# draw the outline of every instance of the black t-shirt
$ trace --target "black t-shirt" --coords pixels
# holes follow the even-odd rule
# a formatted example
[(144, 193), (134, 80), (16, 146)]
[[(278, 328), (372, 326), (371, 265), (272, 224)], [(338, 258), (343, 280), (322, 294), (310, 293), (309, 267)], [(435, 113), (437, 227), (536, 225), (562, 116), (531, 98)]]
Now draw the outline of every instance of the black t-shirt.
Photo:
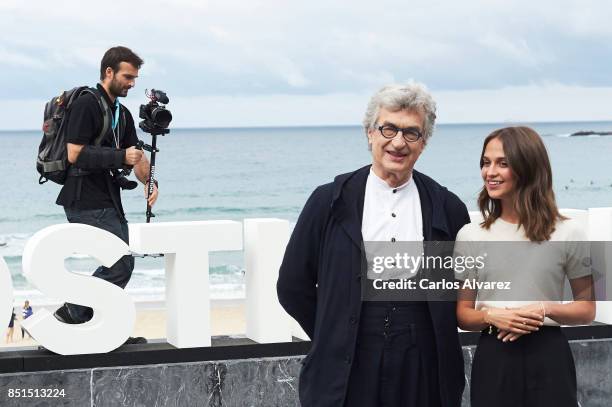
[[(117, 202), (121, 207), (120, 196), (120, 189), (118, 185), (108, 181), (111, 177), (110, 171), (101, 171), (82, 176), (68, 176), (65, 183), (60, 192), (56, 202), (59, 205), (81, 209), (97, 209), (114, 207), (111, 193), (115, 198)], [(66, 142), (75, 144), (92, 145), (102, 130), (103, 124), (103, 117), (97, 98), (90, 93), (86, 93), (73, 102), (71, 109), (66, 132)], [(120, 121), (115, 131), (120, 133), (123, 128), (125, 134), (119, 134), (120, 139), (119, 148), (125, 149), (137, 144), (136, 131), (133, 118), (128, 109), (120, 105)], [(115, 142), (111, 128), (101, 142), (101, 146), (115, 148)], [(99, 83), (97, 87), (114, 113), (114, 105), (110, 100), (104, 88)], [(79, 195), (78, 186), (81, 182), (81, 189)], [(120, 124), (125, 118), (125, 125)]]

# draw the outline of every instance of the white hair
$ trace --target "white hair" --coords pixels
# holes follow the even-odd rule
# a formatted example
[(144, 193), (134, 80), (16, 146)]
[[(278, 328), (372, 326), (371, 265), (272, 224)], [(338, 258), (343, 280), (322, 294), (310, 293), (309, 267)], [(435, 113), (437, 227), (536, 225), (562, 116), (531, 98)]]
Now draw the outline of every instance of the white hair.
[(425, 144), (432, 135), (436, 117), (436, 103), (424, 84), (413, 82), (403, 85), (397, 84), (393, 84), (385, 86), (372, 96), (369, 102), (363, 121), (364, 129), (367, 135), (369, 130), (375, 129), (381, 107), (393, 112), (403, 110), (415, 111), (423, 114), (424, 119), (423, 138)]

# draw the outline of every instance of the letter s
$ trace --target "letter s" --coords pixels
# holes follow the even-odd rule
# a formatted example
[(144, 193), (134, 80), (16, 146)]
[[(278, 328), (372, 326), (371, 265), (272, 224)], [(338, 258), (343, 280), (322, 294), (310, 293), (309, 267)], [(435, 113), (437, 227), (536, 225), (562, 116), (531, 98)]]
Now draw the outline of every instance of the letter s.
[(80, 275), (64, 270), (64, 260), (75, 252), (92, 256), (106, 267), (110, 267), (124, 255), (128, 253), (129, 247), (119, 238), (111, 233), (88, 225), (78, 224), (62, 224), (48, 227), (35, 234), (26, 244), (22, 258), (23, 272), (28, 281), (48, 296), (81, 305), (86, 305), (94, 308), (94, 317), (86, 323), (70, 325), (60, 322), (46, 310), (41, 310), (23, 322), (23, 325), (38, 342), (51, 351), (64, 355), (108, 352), (117, 348), (126, 340), (133, 329), (135, 318), (135, 308), (130, 296), (119, 287), (96, 277)]
[(476, 259), (476, 267), (477, 269), (481, 269), (485, 267), (484, 258), (483, 256), (477, 256)]

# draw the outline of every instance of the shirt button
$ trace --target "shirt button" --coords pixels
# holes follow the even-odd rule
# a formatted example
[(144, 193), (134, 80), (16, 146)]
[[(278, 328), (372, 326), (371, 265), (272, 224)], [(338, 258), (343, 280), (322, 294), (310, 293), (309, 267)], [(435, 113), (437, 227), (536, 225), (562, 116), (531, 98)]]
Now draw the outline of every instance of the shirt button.
[(395, 193), (397, 192), (397, 189), (393, 189), (392, 192)]
[(356, 322), (356, 318), (353, 316), (351, 317), (350, 317), (349, 321), (351, 325), (355, 325), (357, 321)]
[(391, 238), (391, 242), (396, 242), (396, 240), (393, 236), (393, 238)]
[(392, 217), (396, 217), (396, 214), (395, 213), (391, 213), (391, 214)]
[(361, 275), (359, 274), (356, 275), (356, 280), (359, 281), (361, 281)]

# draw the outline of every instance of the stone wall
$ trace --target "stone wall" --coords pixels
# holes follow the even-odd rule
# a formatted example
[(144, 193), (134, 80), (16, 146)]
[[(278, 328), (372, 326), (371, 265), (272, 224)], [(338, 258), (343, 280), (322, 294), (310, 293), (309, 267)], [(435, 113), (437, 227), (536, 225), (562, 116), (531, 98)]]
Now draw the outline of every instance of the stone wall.
[[(250, 358), (248, 359), (131, 366), (0, 374), (0, 407), (53, 406), (94, 406), (98, 407), (137, 406), (277, 406), (282, 407), (299, 406), (297, 393), (301, 356)], [(584, 407), (609, 406), (612, 399), (612, 339), (570, 341), (576, 363), (580, 405)], [(8, 398), (8, 389), (36, 389), (57, 388), (65, 390), (65, 398)], [(468, 379), (475, 346), (463, 346), (466, 375)], [(464, 394), (463, 405), (469, 406), (469, 381)]]

